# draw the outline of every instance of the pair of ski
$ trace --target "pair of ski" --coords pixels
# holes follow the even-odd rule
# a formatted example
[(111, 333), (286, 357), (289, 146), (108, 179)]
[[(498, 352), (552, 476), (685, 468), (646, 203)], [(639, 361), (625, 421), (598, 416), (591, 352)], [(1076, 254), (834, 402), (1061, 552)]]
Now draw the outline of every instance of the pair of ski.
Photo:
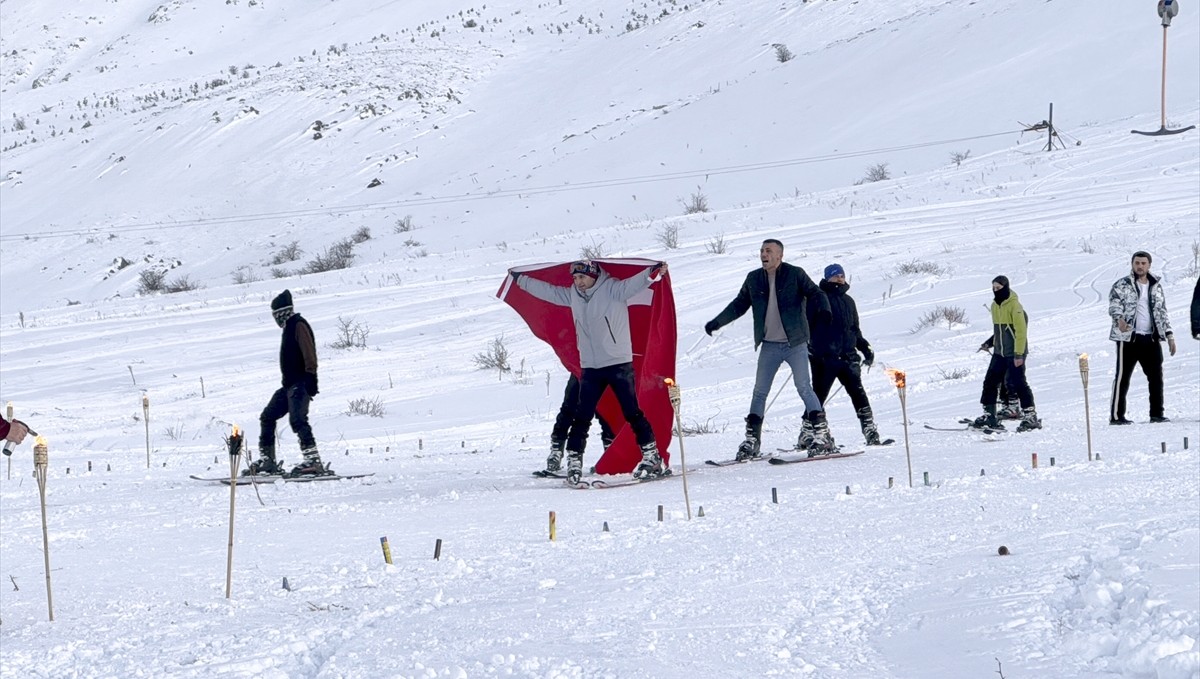
[(1007, 430), (1002, 423), (997, 427), (977, 427), (973, 426), (973, 420), (966, 418), (960, 418), (959, 423), (966, 426), (956, 427), (937, 427), (927, 423), (923, 426), (928, 430), (937, 431), (971, 431), (989, 435), (1007, 433)]
[(668, 468), (662, 475), (641, 479), (629, 477), (622, 477), (611, 480), (598, 479), (591, 481), (582, 480), (576, 484), (569, 483), (565, 474), (543, 470), (533, 472), (533, 476), (540, 478), (549, 478), (562, 479), (567, 487), (575, 489), (608, 489), (642, 484), (673, 477), (672, 471)]
[(802, 454), (798, 457), (782, 457), (777, 454), (769, 457), (761, 456), (747, 460), (739, 460), (735, 459), (718, 461), (706, 459), (705, 464), (716, 467), (725, 467), (757, 461), (764, 460), (770, 464), (777, 465), (792, 464), (822, 460), (851, 457), (863, 454), (865, 450), (846, 452), (839, 447), (838, 452), (824, 455), (817, 455), (810, 457), (801, 449), (787, 449), (781, 448), (777, 449), (777, 453), (795, 453)]
[[(250, 476), (239, 476), (234, 483), (239, 486), (261, 483), (266, 484), (271, 484), (281, 480), (285, 482), (308, 482), (342, 480), (364, 478), (374, 476), (374, 472), (369, 473), (344, 475), (333, 473), (318, 475), (304, 475), (290, 476), (282, 474), (261, 474)], [(191, 479), (204, 482), (221, 483), (228, 486), (232, 483), (230, 477), (202, 477), (198, 475), (189, 475)]]

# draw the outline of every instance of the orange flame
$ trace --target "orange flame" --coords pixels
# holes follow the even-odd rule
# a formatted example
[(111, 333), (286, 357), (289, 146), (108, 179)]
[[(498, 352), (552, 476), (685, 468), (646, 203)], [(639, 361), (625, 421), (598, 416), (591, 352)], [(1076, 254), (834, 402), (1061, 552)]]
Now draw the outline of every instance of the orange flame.
[(885, 371), (897, 388), (902, 389), (906, 387), (906, 376), (905, 372), (891, 368), (887, 368)]
[(47, 447), (47, 441), (42, 435), (38, 435), (35, 440), (35, 446), (44, 448)]
[(240, 434), (240, 429), (237, 425), (233, 425), (232, 428), (232, 436), (237, 438)]
[(664, 378), (664, 382), (667, 386), (671, 386), (675, 384), (674, 380), (672, 378), (668, 377), (669, 378)]

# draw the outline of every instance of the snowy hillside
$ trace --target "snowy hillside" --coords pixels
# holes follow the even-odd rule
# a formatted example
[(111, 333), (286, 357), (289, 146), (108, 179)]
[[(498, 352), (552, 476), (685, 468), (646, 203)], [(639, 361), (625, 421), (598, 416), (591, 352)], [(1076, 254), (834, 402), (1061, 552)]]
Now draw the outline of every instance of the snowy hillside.
[[(1200, 678), (1200, 343), (1190, 339), (1187, 308), (1200, 266), (1200, 135), (1144, 138), (1128, 130), (1157, 128), (1161, 31), (1151, 3), (990, 2), (488, 2), (105, 2), (56, 7), (0, 2), (0, 398), (49, 440), (48, 527), (55, 621), (47, 621), (40, 507), (28, 443), (0, 467), (0, 677), (573, 677)], [(677, 476), (686, 468), (691, 520), (679, 478), (630, 488), (576, 492), (529, 475), (543, 463), (566, 372), (495, 293), (509, 266), (576, 259), (583, 250), (668, 260), (677, 304), (682, 418), (691, 435), (669, 446)], [(785, 242), (785, 259), (816, 275), (832, 261), (845, 266), (879, 365), (864, 379), (883, 433), (901, 442), (848, 460), (710, 468), (703, 461), (732, 457), (749, 403), (755, 360), (748, 317), (707, 338), (701, 328), (734, 296), (765, 237)], [(230, 490), (187, 478), (229, 474), (221, 440), (235, 423), (256, 440), (259, 413), (278, 381), (278, 334), (267, 305), (285, 287), (317, 333), (321, 386), (310, 416), (326, 461), (365, 480), (238, 489), (231, 600), (224, 597)], [(1114, 355), (1106, 315), (1108, 291), (1138, 248), (1153, 252), (1180, 350), (1165, 360), (1167, 424), (1147, 424), (1145, 380), (1137, 373), (1130, 392), (1131, 428), (1106, 425)], [(1046, 429), (994, 437), (926, 430), (977, 414), (991, 278), (1005, 273), (1031, 316), (1030, 379)], [(1169, 124), (1194, 125), (1200, 115), (1200, 10), (1186, 5), (1170, 31)], [(788, 386), (769, 409), (764, 434), (768, 450), (794, 442), (803, 406)], [(833, 435), (852, 448), (862, 440), (849, 401), (840, 393), (828, 403)], [(1044, 152), (1045, 136), (1018, 125), (1041, 121), (1051, 100), (1066, 147)], [(479, 371), (472, 359), (498, 340), (510, 351), (511, 372)], [(911, 489), (901, 403), (881, 367), (906, 370)], [(1078, 355), (1090, 354), (1091, 463)], [(966, 316), (964, 323), (920, 322), (940, 307)], [(296, 462), (296, 438), (282, 425), (280, 456)], [(138, 293), (157, 274), (183, 292)], [(859, 183), (870, 168), (886, 163), (891, 179)], [(357, 328), (365, 348), (331, 346)], [(379, 538), (387, 535), (395, 564), (384, 565)], [(557, 541), (547, 539), (549, 511), (557, 515)], [(683, 215), (701, 197), (710, 210)], [(350, 266), (316, 272), (341, 256)]]

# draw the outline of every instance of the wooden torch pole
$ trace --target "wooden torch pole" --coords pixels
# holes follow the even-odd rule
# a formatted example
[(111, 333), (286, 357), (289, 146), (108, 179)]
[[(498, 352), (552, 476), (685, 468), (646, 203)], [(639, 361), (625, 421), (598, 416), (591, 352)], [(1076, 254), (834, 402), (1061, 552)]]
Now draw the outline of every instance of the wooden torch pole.
[(1090, 426), (1090, 407), (1088, 386), (1089, 382), (1089, 361), (1088, 354), (1084, 353), (1079, 356), (1079, 368), (1083, 387), (1085, 406), (1085, 421), (1087, 437), (1087, 449), (1089, 462), (1093, 460), (1093, 455), (1092, 438)]
[(686, 474), (686, 462), (685, 458), (681, 417), (681, 398), (680, 389), (672, 378), (666, 378), (664, 381), (668, 388), (669, 396), (675, 415), (677, 434), (679, 442), (680, 458), (680, 467), (682, 476), (686, 510), (688, 521), (692, 518), (690, 503), (689, 491)]
[(145, 428), (146, 454), (146, 465), (148, 470), (150, 467), (150, 423), (149, 408), (150, 406), (148, 396), (147, 394), (143, 394), (142, 404), (143, 408)]
[(51, 573), (48, 538), (48, 530), (46, 506), (46, 490), (48, 459), (48, 446), (44, 438), (38, 437), (34, 447), (35, 470), (39, 489), (42, 525), (44, 562), (48, 609), (50, 622), (54, 620), (51, 580)]
[(240, 458), (243, 442), (243, 438), (238, 427), (235, 425), (228, 442), (228, 447), (231, 477), (230, 482), (230, 508), (227, 555), (227, 568), (225, 597), (231, 599), (232, 565), (234, 538), (234, 524), (238, 469), (240, 465)]

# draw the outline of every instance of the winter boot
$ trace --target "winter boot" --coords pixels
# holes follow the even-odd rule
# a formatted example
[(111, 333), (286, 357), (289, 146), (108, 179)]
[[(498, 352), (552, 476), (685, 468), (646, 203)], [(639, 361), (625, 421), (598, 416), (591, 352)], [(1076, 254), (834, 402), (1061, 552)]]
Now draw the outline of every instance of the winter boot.
[(564, 453), (564, 441), (560, 439), (552, 438), (551, 443), (550, 452), (546, 461), (546, 471), (551, 472), (558, 472), (561, 468), (562, 460)]
[(259, 459), (249, 464), (249, 468), (241, 473), (242, 476), (269, 475), (275, 475), (283, 473), (281, 467), (276, 461), (273, 449), (264, 448), (260, 450)]
[(572, 485), (581, 483), (583, 451), (567, 451), (567, 482)]
[(1017, 428), (1018, 433), (1042, 428), (1042, 424), (1040, 420), (1037, 416), (1035, 407), (1032, 406), (1024, 409), (1023, 408), (1022, 419)]
[(288, 476), (319, 476), (329, 474), (333, 474), (322, 463), (318, 449), (315, 446), (302, 449), (303, 461), (292, 469)]
[(802, 427), (795, 448), (798, 450), (807, 450), (812, 444), (815, 435), (812, 423), (805, 416), (802, 421)]
[(813, 411), (808, 415), (813, 427), (814, 437), (808, 448), (808, 457), (814, 457), (836, 453), (838, 449), (830, 431), (824, 411)]
[(1003, 429), (1003, 425), (999, 421), (996, 416), (996, 406), (993, 404), (983, 406), (984, 412), (981, 416), (977, 417), (969, 426), (973, 428), (980, 429), (990, 428), (995, 429)]
[(661, 458), (659, 454), (655, 443), (651, 442), (642, 446), (642, 459), (633, 471), (633, 477), (637, 479), (647, 479), (663, 475), (664, 472)]
[(881, 445), (881, 439), (876, 424), (874, 423), (872, 410), (868, 405), (856, 411), (858, 416), (865, 441), (867, 446), (877, 445)]
[(1019, 420), (1024, 418), (1023, 412), (1021, 407), (1019, 398), (1008, 398), (997, 414), (997, 419)]
[(745, 440), (739, 445), (736, 457), (736, 461), (748, 461), (757, 458), (761, 456), (761, 432), (763, 421), (761, 416), (753, 414), (746, 416)]

